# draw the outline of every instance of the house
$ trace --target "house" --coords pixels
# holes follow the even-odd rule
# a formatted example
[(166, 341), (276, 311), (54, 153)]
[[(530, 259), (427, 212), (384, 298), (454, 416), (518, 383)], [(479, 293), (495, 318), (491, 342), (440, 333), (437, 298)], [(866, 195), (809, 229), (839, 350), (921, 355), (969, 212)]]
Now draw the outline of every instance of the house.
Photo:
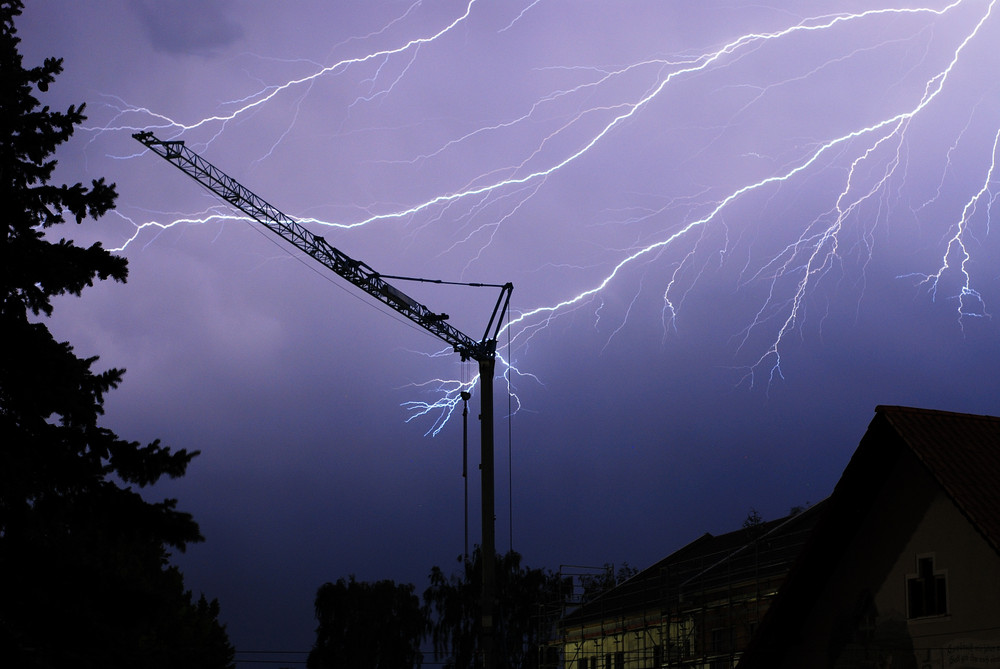
[(780, 519), (763, 523), (751, 517), (742, 529), (717, 536), (706, 534), (657, 563), (564, 616), (559, 623), (557, 643), (561, 646), (565, 669), (642, 669), (661, 666), (720, 668), (733, 666), (778, 590), (821, 512), (822, 503)]
[(740, 669), (900, 667), (926, 669), (979, 669), (1000, 666), (1000, 418), (881, 405), (833, 492), (810, 539), (739, 665)]

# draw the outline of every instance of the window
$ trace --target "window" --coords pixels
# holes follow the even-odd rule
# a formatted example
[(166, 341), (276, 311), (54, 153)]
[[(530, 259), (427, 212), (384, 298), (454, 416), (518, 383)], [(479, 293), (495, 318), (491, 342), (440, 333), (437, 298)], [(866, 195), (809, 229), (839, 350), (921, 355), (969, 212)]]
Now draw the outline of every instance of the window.
[(934, 556), (917, 556), (917, 575), (908, 575), (906, 586), (908, 618), (916, 618), (943, 615), (947, 614), (947, 590), (946, 571), (934, 569)]
[(710, 645), (710, 652), (717, 653), (727, 652), (726, 635), (726, 628), (716, 628), (711, 630)]

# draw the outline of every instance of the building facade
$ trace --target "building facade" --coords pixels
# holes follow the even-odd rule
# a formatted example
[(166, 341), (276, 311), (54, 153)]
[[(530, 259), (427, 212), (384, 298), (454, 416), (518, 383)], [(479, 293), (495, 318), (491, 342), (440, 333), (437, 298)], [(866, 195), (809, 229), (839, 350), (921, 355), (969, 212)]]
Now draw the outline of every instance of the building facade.
[(829, 500), (824, 515), (739, 666), (743, 669), (788, 667), (956, 669), (1000, 668), (1000, 418), (896, 407), (877, 407), (875, 417)]
[(733, 667), (755, 631), (820, 514), (822, 503), (772, 522), (748, 522), (743, 529), (718, 536), (706, 534), (657, 563), (567, 614), (560, 622), (558, 639), (566, 669), (640, 669), (667, 667), (718, 669)]

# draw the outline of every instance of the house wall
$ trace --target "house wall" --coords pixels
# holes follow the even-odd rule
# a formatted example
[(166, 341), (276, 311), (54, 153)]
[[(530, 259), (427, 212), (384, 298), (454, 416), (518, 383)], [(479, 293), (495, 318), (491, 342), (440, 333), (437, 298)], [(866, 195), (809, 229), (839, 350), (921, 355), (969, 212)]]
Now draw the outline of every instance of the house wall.
[[(945, 495), (912, 454), (905, 453), (892, 463), (872, 503), (859, 501), (858, 514), (850, 520), (857, 525), (840, 560), (825, 574), (816, 575), (826, 583), (806, 616), (796, 638), (789, 639), (783, 667), (829, 667), (837, 669), (889, 666), (922, 669), (980, 669), (1000, 667), (1000, 656), (994, 648), (1000, 643), (1000, 558)], [(948, 609), (945, 615), (908, 619), (907, 578), (916, 574), (918, 557), (934, 557), (934, 570), (946, 572)], [(864, 500), (873, 496), (859, 493), (854, 499)]]
[(662, 648), (662, 638), (665, 632), (664, 627), (669, 624), (661, 619), (659, 612), (651, 612), (647, 615), (637, 615), (566, 630), (566, 638), (563, 645), (565, 664), (565, 669), (651, 669), (655, 666), (654, 661), (660, 658), (658, 647)]
[[(763, 616), (777, 591), (783, 577), (736, 583), (726, 590), (724, 599), (717, 593), (696, 593), (698, 597), (687, 596), (687, 607), (664, 601), (663, 606), (674, 610), (662, 612), (658, 610), (565, 630), (564, 649), (565, 669), (648, 669), (664, 667), (682, 667), (689, 669), (732, 667), (748, 643), (756, 624)], [(712, 633), (717, 630), (723, 634), (717, 640)]]
[[(774, 641), (785, 644), (782, 668), (851, 666), (834, 663), (846, 651), (853, 654), (856, 649), (848, 647), (861, 643), (857, 629), (864, 616), (865, 602), (891, 570), (898, 552), (916, 528), (928, 502), (928, 486), (933, 484), (915, 461), (905, 460), (895, 462), (885, 479), (877, 480), (881, 487), (877, 492), (866, 488), (875, 482), (870, 480), (859, 481), (842, 491), (843, 479), (834, 495), (840, 493), (841, 503), (848, 507), (843, 515), (850, 531), (845, 533), (846, 546), (830, 547), (838, 550), (843, 548), (844, 559), (816, 566), (828, 570), (810, 575), (810, 579), (824, 584), (806, 614), (795, 622), (801, 624), (795, 636)], [(874, 494), (873, 504), (868, 502)]]
[[(681, 608), (680, 616), (689, 622), (681, 632), (687, 632), (687, 651), (676, 656), (685, 661), (667, 666), (702, 667), (729, 667), (735, 665), (773, 600), (784, 577), (758, 581), (735, 584), (724, 599), (708, 599), (696, 608)], [(672, 641), (677, 643), (676, 636)]]
[[(879, 611), (907, 621), (907, 629), (920, 667), (939, 669), (958, 667), (1000, 667), (1000, 557), (944, 493), (939, 490), (933, 497), (920, 525), (900, 552), (888, 576), (875, 598)], [(908, 617), (907, 580), (917, 576), (919, 558), (933, 558), (934, 570), (944, 577), (946, 585), (946, 614), (912, 618)]]

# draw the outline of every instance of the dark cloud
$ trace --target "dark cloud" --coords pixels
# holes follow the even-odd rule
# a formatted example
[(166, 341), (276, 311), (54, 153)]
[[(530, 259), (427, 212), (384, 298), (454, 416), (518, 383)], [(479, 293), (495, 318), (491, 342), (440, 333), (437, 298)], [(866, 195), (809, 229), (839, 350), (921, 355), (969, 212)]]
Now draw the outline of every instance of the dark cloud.
[(231, 0), (128, 0), (130, 7), (138, 17), (148, 36), (152, 45), (156, 50), (174, 54), (206, 55), (216, 53), (242, 38), (244, 31), (239, 22), (234, 19)]

